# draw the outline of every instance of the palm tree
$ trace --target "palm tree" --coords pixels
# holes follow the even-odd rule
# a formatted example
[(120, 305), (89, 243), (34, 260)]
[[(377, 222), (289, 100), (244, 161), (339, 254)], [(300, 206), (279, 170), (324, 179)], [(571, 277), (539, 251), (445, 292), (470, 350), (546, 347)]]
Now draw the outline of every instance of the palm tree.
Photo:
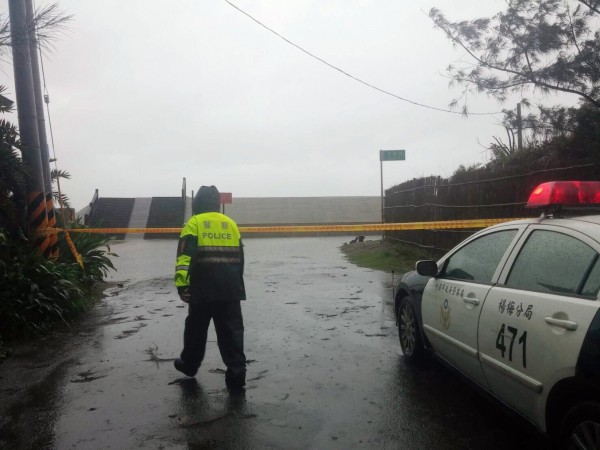
[(66, 196), (60, 188), (60, 179), (71, 179), (71, 176), (69, 172), (57, 169), (51, 169), (51, 177), (53, 188), (53, 196), (55, 204), (55, 207), (66, 208), (70, 208), (70, 201), (67, 195)]
[[(5, 230), (10, 234), (25, 229), (26, 205), (25, 196), (26, 170), (18, 152), (20, 144), (16, 127), (3, 118), (0, 122), (0, 228)], [(11, 111), (11, 106), (4, 105), (0, 107), (0, 113)], [(4, 92), (5, 87), (0, 85), (0, 93)]]

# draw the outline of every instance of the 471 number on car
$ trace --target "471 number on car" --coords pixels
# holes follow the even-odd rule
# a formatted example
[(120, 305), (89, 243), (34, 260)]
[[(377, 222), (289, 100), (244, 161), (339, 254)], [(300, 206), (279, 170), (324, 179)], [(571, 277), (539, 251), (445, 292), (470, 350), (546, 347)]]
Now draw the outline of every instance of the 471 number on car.
[(519, 330), (516, 328), (502, 324), (497, 336), (496, 343), (496, 348), (500, 350), (502, 358), (505, 358), (506, 353), (508, 352), (508, 360), (512, 362), (513, 360), (513, 352), (515, 345), (515, 340), (517, 340), (517, 346), (521, 347), (522, 361), (522, 366), (526, 369), (526, 353), (527, 331), (523, 331), (519, 336)]

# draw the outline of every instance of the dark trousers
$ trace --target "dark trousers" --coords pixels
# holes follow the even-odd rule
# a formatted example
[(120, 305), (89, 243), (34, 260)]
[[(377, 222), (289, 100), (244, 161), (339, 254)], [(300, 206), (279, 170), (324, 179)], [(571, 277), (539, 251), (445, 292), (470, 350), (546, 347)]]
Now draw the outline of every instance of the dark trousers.
[(227, 367), (226, 378), (226, 385), (230, 388), (237, 388), (245, 385), (246, 365), (246, 358), (244, 352), (244, 328), (240, 301), (209, 302), (190, 303), (188, 314), (185, 322), (184, 339), (184, 347), (180, 357), (188, 369), (197, 370), (204, 359), (208, 329), (211, 319), (213, 319), (217, 336), (218, 345), (222, 359)]

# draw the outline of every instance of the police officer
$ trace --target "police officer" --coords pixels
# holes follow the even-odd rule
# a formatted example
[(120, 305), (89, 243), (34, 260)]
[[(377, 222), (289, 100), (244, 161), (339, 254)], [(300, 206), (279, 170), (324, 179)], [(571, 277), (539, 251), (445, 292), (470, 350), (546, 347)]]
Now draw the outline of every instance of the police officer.
[(184, 347), (180, 357), (174, 361), (175, 368), (191, 378), (195, 375), (204, 357), (209, 323), (213, 318), (219, 348), (223, 361), (227, 367), (225, 379), (227, 387), (230, 391), (241, 391), (245, 385), (246, 367), (246, 360), (243, 348), (244, 328), (240, 301), (246, 298), (243, 276), (244, 258), (241, 237), (236, 223), (228, 217), (220, 213), (220, 194), (215, 186), (202, 186), (193, 200), (192, 207), (193, 215), (185, 225), (180, 235), (176, 261), (175, 282), (181, 300), (189, 304), (188, 315), (185, 322), (184, 339)]

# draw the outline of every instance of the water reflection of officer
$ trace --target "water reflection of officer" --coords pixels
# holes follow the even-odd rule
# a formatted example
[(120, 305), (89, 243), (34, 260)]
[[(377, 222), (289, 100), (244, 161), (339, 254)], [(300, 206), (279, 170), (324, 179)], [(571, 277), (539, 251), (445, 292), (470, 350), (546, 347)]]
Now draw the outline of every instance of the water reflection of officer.
[(181, 396), (178, 414), (173, 417), (176, 425), (184, 430), (189, 449), (212, 448), (242, 448), (259, 447), (249, 444), (255, 440), (252, 420), (257, 416), (250, 411), (244, 396), (234, 395), (228, 395), (224, 400), (220, 395), (204, 391), (201, 385), (193, 378), (183, 378), (178, 381)]
[(191, 205), (193, 214), (182, 230), (178, 246), (175, 276), (175, 282), (180, 298), (190, 306), (185, 323), (184, 338), (184, 347), (180, 357), (174, 363), (176, 369), (188, 376), (194, 377), (204, 357), (207, 338), (208, 325), (213, 318), (219, 348), (223, 361), (227, 367), (225, 380), (228, 390), (239, 391), (245, 386), (246, 360), (243, 348), (244, 328), (240, 301), (246, 298), (243, 276), (244, 258), (241, 237), (236, 223), (228, 217), (220, 213), (220, 194), (215, 186), (201, 186)]

